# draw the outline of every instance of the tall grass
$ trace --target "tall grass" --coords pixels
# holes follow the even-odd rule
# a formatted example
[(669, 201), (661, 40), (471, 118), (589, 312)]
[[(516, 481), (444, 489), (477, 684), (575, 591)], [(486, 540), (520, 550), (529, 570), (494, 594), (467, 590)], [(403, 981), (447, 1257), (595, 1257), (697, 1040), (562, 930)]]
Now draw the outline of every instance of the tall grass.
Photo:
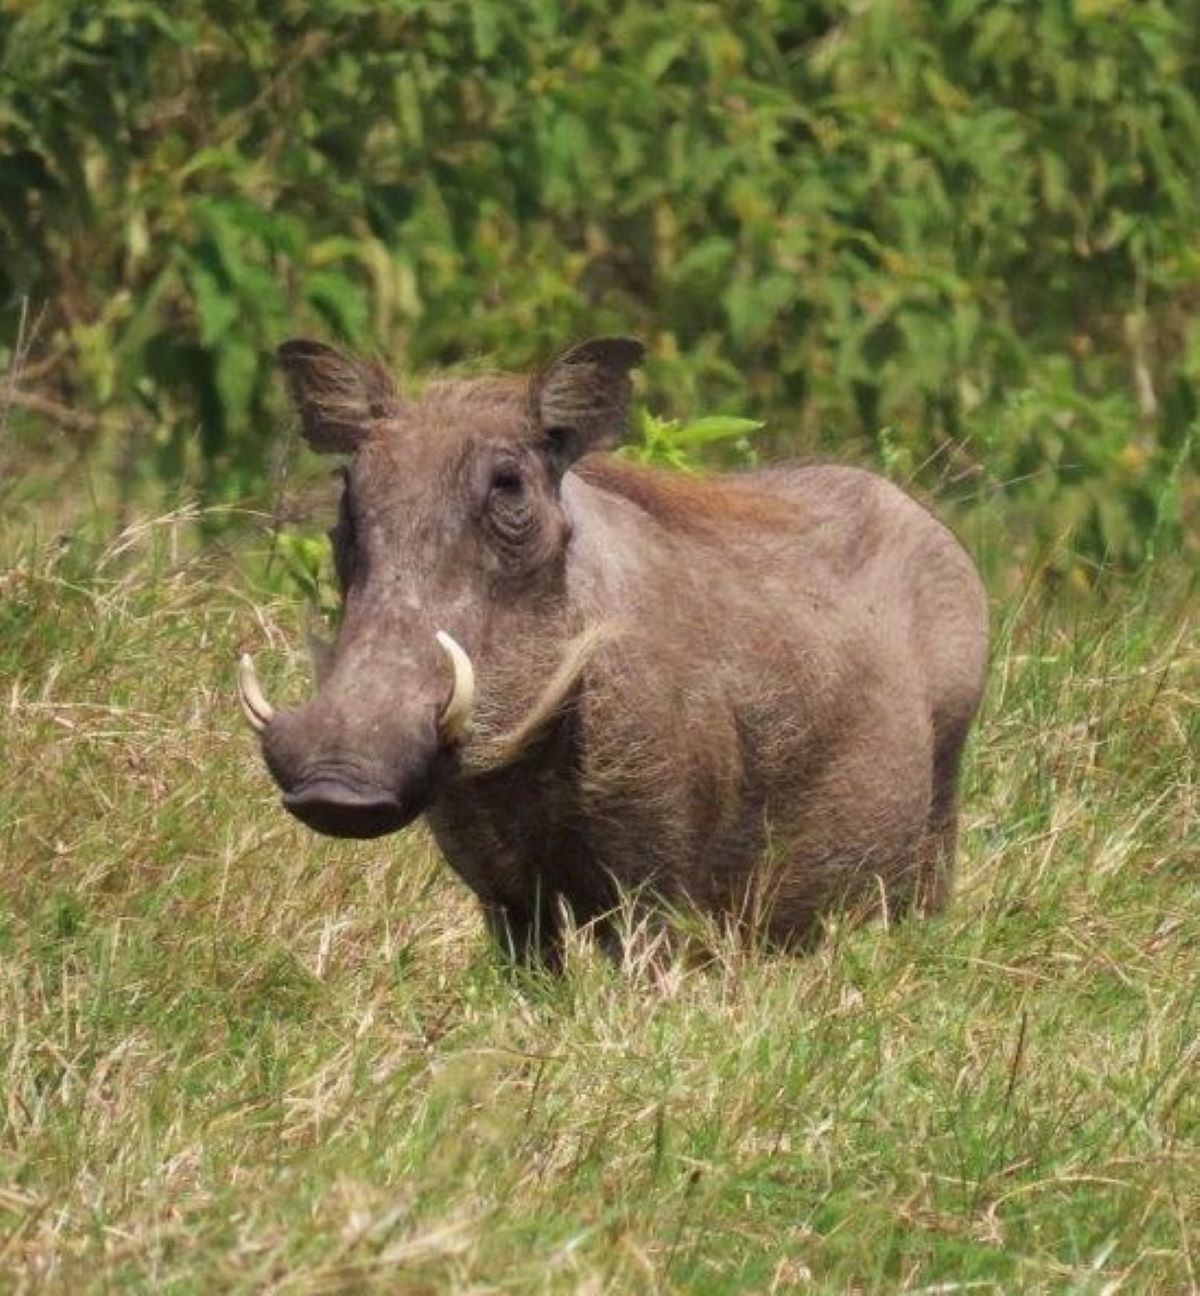
[(987, 709), (969, 760), (960, 884), (948, 916), (886, 930), (837, 924), (813, 957), (779, 958), (723, 944), (711, 966), (612, 967), (579, 936), (561, 980), (506, 973), (486, 945), (471, 905), (420, 832), (365, 846), (323, 842), (286, 820), (235, 711), (229, 671), (239, 645), (254, 644), (281, 698), (307, 687), (294, 606), (256, 598), (230, 559), (172, 555), (169, 520), (104, 551), (66, 542), (10, 553), (0, 573), (0, 1288), (20, 1292), (977, 1292), (1174, 1293), (1200, 1290), (1200, 647), (1187, 601), (1153, 589), (1077, 613), (1051, 613), (1030, 596), (1002, 610)]

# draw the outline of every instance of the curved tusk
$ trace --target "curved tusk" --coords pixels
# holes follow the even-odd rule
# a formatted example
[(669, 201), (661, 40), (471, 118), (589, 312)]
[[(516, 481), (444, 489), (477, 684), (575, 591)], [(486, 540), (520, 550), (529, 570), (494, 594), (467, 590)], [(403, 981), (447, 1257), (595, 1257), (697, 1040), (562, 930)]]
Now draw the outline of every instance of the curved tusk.
[(238, 696), (245, 716), (248, 722), (255, 731), (261, 733), (271, 721), (274, 715), (274, 709), (265, 699), (258, 681), (253, 661), (249, 653), (243, 653), (238, 661), (237, 674)]
[(448, 743), (459, 743), (465, 739), (470, 726), (475, 690), (474, 668), (466, 651), (445, 631), (437, 631), (436, 636), (437, 642), (446, 654), (452, 666), (454, 677), (452, 693), (438, 720), (438, 727), (441, 738)]

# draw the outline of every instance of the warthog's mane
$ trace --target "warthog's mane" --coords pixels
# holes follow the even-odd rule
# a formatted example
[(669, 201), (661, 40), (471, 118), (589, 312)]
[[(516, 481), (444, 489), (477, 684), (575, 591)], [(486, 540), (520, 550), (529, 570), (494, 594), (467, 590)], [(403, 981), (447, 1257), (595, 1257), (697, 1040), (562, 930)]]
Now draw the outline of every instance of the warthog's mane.
[(774, 522), (793, 529), (797, 526), (796, 506), (780, 498), (754, 488), (755, 474), (712, 477), (699, 473), (644, 467), (604, 453), (583, 458), (574, 471), (589, 485), (630, 502), (666, 529), (696, 538), (715, 535), (735, 536), (739, 528), (761, 528)]

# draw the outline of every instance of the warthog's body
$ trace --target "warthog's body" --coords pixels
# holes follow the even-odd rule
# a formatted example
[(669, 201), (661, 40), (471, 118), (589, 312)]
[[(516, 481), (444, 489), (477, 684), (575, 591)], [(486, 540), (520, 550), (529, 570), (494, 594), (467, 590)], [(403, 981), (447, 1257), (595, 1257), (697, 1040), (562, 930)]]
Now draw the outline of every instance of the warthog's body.
[[(973, 564), (946, 528), (896, 487), (862, 470), (829, 466), (788, 467), (734, 477), (698, 478), (636, 468), (588, 450), (618, 433), (627, 395), (628, 343), (598, 343), (569, 354), (528, 387), (505, 379), (443, 384), (405, 406), (374, 371), (356, 370), (371, 400), (370, 431), (335, 446), (352, 451), (358, 558), (343, 559), (347, 614), (327, 682), (314, 702), (267, 725), (265, 751), (293, 811), (321, 830), (363, 835), (399, 826), (423, 810), (449, 863), (480, 897), (492, 928), (520, 950), (553, 956), (564, 904), (582, 922), (611, 910), (620, 886), (750, 922), (782, 943), (803, 941), (830, 906), (937, 909), (947, 896), (954, 854), (958, 760), (981, 694), (986, 652), (986, 602)], [(470, 735), (439, 733), (435, 720), (450, 679), (432, 644), (435, 630), (449, 630), (475, 662), (476, 694)], [(289, 364), (310, 440), (322, 447), (351, 421), (331, 417), (329, 352), (309, 347)], [(538, 520), (515, 548), (505, 533), (515, 445), (525, 510)], [(338, 369), (337, 410), (355, 405), (355, 379)], [(479, 474), (491, 485), (459, 487)]]

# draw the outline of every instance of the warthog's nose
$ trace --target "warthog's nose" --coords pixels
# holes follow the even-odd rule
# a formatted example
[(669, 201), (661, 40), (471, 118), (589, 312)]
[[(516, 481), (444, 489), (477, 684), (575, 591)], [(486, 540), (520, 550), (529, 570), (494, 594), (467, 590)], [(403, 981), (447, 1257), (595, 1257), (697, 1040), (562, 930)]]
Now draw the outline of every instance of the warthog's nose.
[(286, 809), (315, 831), (332, 836), (366, 839), (396, 831), (411, 821), (419, 811), (419, 804), (411, 808), (381, 789), (360, 789), (342, 781), (326, 777), (308, 781), (283, 796)]

